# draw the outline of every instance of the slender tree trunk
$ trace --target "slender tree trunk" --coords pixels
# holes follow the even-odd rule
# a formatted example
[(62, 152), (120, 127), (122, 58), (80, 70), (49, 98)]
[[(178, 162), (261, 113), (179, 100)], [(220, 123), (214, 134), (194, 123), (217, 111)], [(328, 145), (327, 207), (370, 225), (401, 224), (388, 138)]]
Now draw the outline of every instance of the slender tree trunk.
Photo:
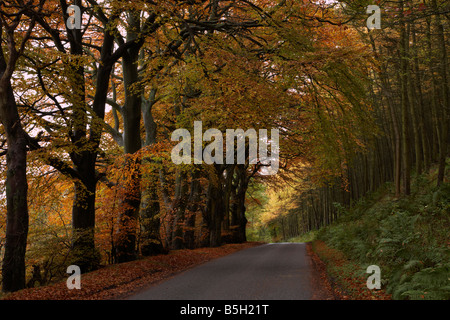
[(406, 31), (404, 16), (404, 10), (403, 1), (401, 1), (400, 7), (402, 16), (400, 19), (400, 59), (401, 99), (401, 108), (402, 130), (402, 148), (403, 170), (403, 192), (406, 196), (410, 194), (410, 148), (409, 125), (408, 109), (409, 104), (408, 93), (408, 81), (407, 77), (408, 71), (408, 49), (409, 37)]
[(435, 20), (435, 26), (437, 35), (437, 39), (439, 59), (439, 72), (441, 80), (442, 108), (440, 108), (441, 119), (442, 123), (441, 126), (439, 157), (439, 167), (437, 181), (437, 185), (439, 186), (443, 183), (445, 175), (446, 159), (447, 155), (449, 132), (450, 110), (450, 93), (447, 68), (448, 60), (445, 40), (444, 27), (441, 21), (440, 14), (437, 13), (438, 9), (436, 0), (432, 0), (432, 4), (433, 8), (436, 13)]
[(426, 132), (427, 115), (424, 111), (424, 99), (422, 85), (421, 81), (422, 77), (422, 73), (419, 67), (419, 48), (417, 44), (417, 35), (416, 29), (414, 23), (412, 26), (412, 30), (414, 57), (415, 86), (418, 98), (417, 103), (418, 107), (417, 109), (419, 130), (421, 138), (421, 146), (423, 153), (423, 168), (425, 172), (428, 172), (430, 165), (430, 150)]
[(434, 58), (432, 42), (432, 29), (431, 16), (426, 21), (426, 36), (428, 60), (428, 65), (429, 75), (431, 79), (431, 95), (430, 99), (431, 119), (430, 130), (429, 134), (431, 143), (430, 146), (430, 162), (433, 162), (437, 160), (436, 155), (439, 149), (440, 133), (440, 121), (438, 115), (439, 111), (437, 95), (438, 97), (437, 82), (434, 70), (437, 63)]
[(386, 69), (380, 75), (384, 90), (389, 90), (387, 94), (387, 101), (393, 133), (393, 142), (394, 156), (393, 177), (394, 175), (395, 193), (396, 197), (399, 197), (401, 192), (401, 134), (399, 126), (399, 120), (396, 114), (393, 101), (391, 95), (390, 86), (386, 78), (383, 74), (385, 73)]
[[(422, 148), (420, 132), (420, 128), (418, 118), (418, 103), (416, 97), (415, 77), (412, 76), (411, 70), (414, 66), (411, 64), (409, 64), (407, 73), (408, 89), (408, 98), (410, 110), (411, 118), (411, 122), (413, 131), (414, 143), (415, 165), (417, 174), (422, 174), (423, 168)], [(415, 55), (415, 52), (409, 49), (409, 38), (408, 40), (408, 60), (413, 62), (413, 55)], [(408, 30), (407, 34), (409, 35), (411, 31), (414, 33), (414, 27), (411, 28), (411, 24), (408, 22)]]

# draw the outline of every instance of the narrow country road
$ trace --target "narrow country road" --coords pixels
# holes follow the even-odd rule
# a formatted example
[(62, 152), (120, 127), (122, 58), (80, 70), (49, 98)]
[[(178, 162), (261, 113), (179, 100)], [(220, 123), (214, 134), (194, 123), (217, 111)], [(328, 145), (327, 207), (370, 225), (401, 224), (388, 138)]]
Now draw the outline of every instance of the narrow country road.
[(279, 243), (275, 244), (267, 244), (237, 252), (232, 254), (209, 262), (184, 272), (170, 279), (128, 298), (134, 300), (262, 300), (306, 300), (312, 298), (311, 274), (309, 258), (306, 252), (306, 245), (302, 243)]

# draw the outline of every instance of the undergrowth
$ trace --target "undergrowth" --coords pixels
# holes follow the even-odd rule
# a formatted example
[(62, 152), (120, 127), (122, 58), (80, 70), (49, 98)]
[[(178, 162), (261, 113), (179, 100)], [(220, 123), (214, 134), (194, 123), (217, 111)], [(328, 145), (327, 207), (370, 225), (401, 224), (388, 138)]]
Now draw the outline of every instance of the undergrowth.
[(358, 263), (364, 273), (368, 265), (377, 265), (381, 267), (382, 284), (387, 293), (391, 294), (393, 299), (401, 299), (418, 300), (422, 299), (443, 300), (450, 300), (450, 241), (449, 237), (450, 219), (450, 183), (445, 183), (438, 189), (431, 176), (422, 175), (415, 178), (410, 196), (399, 199), (395, 199), (392, 194), (392, 186), (388, 184), (376, 192), (363, 198), (349, 210), (337, 205), (342, 214), (338, 222), (323, 228), (317, 234), (317, 239), (322, 240), (328, 245), (341, 251), (351, 260)]

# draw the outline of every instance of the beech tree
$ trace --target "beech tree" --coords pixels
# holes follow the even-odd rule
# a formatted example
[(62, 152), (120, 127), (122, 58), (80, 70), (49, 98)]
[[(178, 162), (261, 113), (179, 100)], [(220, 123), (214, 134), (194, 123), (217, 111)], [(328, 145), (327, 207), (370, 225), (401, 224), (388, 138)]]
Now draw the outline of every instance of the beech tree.
[[(124, 91), (123, 104), (114, 99), (111, 104), (115, 110), (119, 110), (123, 123), (123, 134), (115, 130), (111, 130), (113, 137), (119, 137), (118, 142), (123, 142), (124, 152), (130, 155), (136, 154), (143, 146), (155, 143), (155, 127), (152, 115), (152, 107), (155, 102), (158, 88), (142, 84), (151, 83), (155, 77), (170, 73), (170, 69), (179, 64), (186, 57), (200, 55), (202, 50), (199, 46), (198, 39), (217, 32), (230, 36), (239, 37), (250, 29), (258, 27), (260, 23), (250, 14), (244, 14), (253, 8), (244, 2), (225, 4), (218, 1), (205, 1), (197, 4), (186, 4), (174, 7), (170, 3), (154, 6), (154, 18), (160, 23), (155, 25), (154, 33), (159, 40), (147, 42), (140, 50), (135, 50), (123, 56), (122, 63), (123, 85)], [(137, 157), (130, 157), (134, 162), (129, 168), (136, 168), (132, 181), (133, 185), (126, 188), (130, 193), (124, 195), (124, 210), (121, 214), (123, 218), (123, 231), (118, 230), (122, 244), (118, 244), (117, 251), (120, 262), (135, 258), (136, 227), (133, 227), (138, 217), (141, 203), (140, 168), (141, 158)], [(175, 210), (174, 229), (170, 232), (174, 234), (172, 247), (178, 248), (182, 245), (178, 242), (184, 237), (180, 234), (185, 207), (179, 205), (185, 202), (180, 200), (187, 195), (179, 192), (186, 181), (187, 175), (178, 171), (175, 189), (178, 190), (174, 197), (169, 210)], [(127, 29), (127, 38), (139, 35), (141, 11), (137, 6), (128, 12)], [(183, 109), (187, 108), (187, 100), (195, 97), (198, 93), (198, 89), (188, 84), (180, 95), (184, 95), (174, 107), (177, 115), (181, 115)], [(142, 114), (146, 135), (145, 143), (142, 143), (141, 120)], [(163, 34), (164, 29), (180, 30), (168, 36)], [(157, 212), (149, 215), (147, 210), (146, 219), (152, 220), (151, 216), (156, 216)], [(160, 169), (161, 181), (164, 185), (164, 171)], [(151, 91), (148, 99), (144, 91), (146, 87)], [(161, 16), (170, 17), (170, 20)]]
[(35, 26), (36, 18), (27, 18), (24, 10), (39, 14), (46, 1), (29, 1), (25, 3), (18, 1), (1, 1), (0, 6), (0, 39), (1, 43), (0, 52), (0, 120), (3, 126), (7, 145), (6, 155), (7, 161), (6, 192), (7, 210), (5, 252), (2, 267), (2, 290), (6, 292), (19, 290), (25, 287), (25, 254), (27, 242), (28, 227), (27, 178), (27, 148), (29, 141), (21, 120), (12, 84), (12, 78), (17, 66)]
[[(57, 11), (37, 16), (36, 21), (41, 27), (46, 39), (44, 53), (55, 49), (56, 60), (48, 62), (37, 60), (39, 57), (30, 60), (37, 73), (37, 79), (48, 100), (54, 103), (53, 114), (64, 119), (64, 125), (58, 129), (64, 134), (58, 137), (65, 139), (63, 150), (55, 146), (58, 152), (67, 150), (69, 159), (56, 161), (47, 155), (42, 156), (46, 162), (74, 180), (75, 196), (72, 213), (73, 233), (73, 263), (79, 265), (84, 272), (96, 268), (99, 262), (94, 243), (95, 209), (95, 199), (97, 183), (102, 176), (96, 169), (96, 165), (100, 151), (99, 147), (104, 129), (103, 122), (111, 75), (114, 65), (126, 52), (142, 45), (144, 38), (133, 38), (115, 45), (118, 33), (117, 23), (126, 4), (115, 2), (110, 3), (108, 16), (101, 11), (95, 1), (91, 1), (92, 8), (84, 8), (81, 1), (75, 1), (75, 5), (80, 6), (81, 12), (90, 11), (90, 21), (95, 17), (99, 19), (81, 29), (69, 29), (65, 23), (68, 18), (66, 1), (60, 1)], [(63, 80), (70, 89), (63, 94), (65, 100), (61, 103), (61, 87), (48, 87), (46, 79), (51, 76), (45, 68), (52, 67), (57, 61), (62, 61), (62, 69), (51, 70), (67, 77)], [(50, 146), (40, 146), (40, 137), (33, 138), (32, 148), (43, 153), (54, 151)], [(151, 32), (154, 20), (151, 16), (146, 20), (143, 33)], [(64, 23), (67, 32), (61, 34), (58, 30), (58, 26)], [(84, 79), (93, 74), (91, 86), (87, 86)], [(55, 132), (47, 129), (48, 140), (52, 141)], [(95, 43), (89, 42), (87, 34), (95, 38)], [(92, 69), (84, 63), (92, 59)], [(53, 27), (54, 21), (46, 18), (57, 20), (57, 27)], [(36, 115), (42, 115), (42, 110), (37, 110)], [(85, 53), (89, 51), (89, 58)]]

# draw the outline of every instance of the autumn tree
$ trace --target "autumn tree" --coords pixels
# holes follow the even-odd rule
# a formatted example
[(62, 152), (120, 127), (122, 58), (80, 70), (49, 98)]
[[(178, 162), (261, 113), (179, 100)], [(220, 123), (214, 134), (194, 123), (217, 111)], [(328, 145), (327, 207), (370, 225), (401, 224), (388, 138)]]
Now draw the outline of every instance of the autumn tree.
[[(217, 33), (240, 38), (246, 31), (259, 26), (259, 22), (250, 14), (245, 13), (254, 9), (243, 1), (230, 4), (224, 4), (219, 1), (207, 1), (199, 4), (186, 4), (175, 8), (171, 3), (160, 4), (154, 8), (154, 16), (160, 23), (155, 29), (156, 41), (148, 41), (142, 48), (140, 52), (134, 51), (131, 61), (127, 62), (128, 57), (124, 56), (122, 67), (124, 95), (122, 104), (116, 100), (110, 102), (114, 109), (118, 110), (123, 120), (123, 133), (113, 130), (113, 136), (123, 143), (125, 153), (136, 154), (145, 145), (153, 144), (155, 140), (155, 128), (152, 113), (152, 108), (157, 98), (154, 96), (162, 91), (152, 81), (157, 77), (166, 79), (172, 68), (183, 63), (183, 59), (201, 54), (202, 50), (199, 45), (198, 40), (211, 34)], [(125, 188), (134, 194), (125, 195), (124, 199), (134, 200), (125, 206), (128, 210), (121, 213), (125, 221), (131, 222), (131, 226), (124, 226), (123, 230), (126, 235), (122, 238), (126, 245), (118, 246), (118, 256), (124, 256), (125, 260), (133, 258), (135, 247), (135, 230), (132, 226), (138, 215), (140, 199), (140, 175), (137, 171), (132, 179), (133, 185)], [(178, 117), (188, 105), (187, 101), (198, 95), (199, 89), (190, 85), (188, 80), (186, 85), (175, 99), (175, 112)], [(139, 29), (139, 21), (140, 11), (137, 7), (128, 13), (128, 36), (132, 37)], [(176, 209), (174, 224), (179, 227), (181, 224), (184, 208), (179, 206), (181, 197), (186, 195), (177, 193), (170, 207)], [(186, 177), (184, 173), (178, 171), (175, 189), (179, 190), (186, 182)], [(141, 109), (144, 117), (143, 121), (146, 132), (146, 144), (141, 143)], [(179, 235), (179, 230), (175, 229), (174, 246), (179, 247), (178, 241), (183, 237)], [(165, 181), (164, 170), (160, 170), (161, 181)], [(168, 20), (161, 18), (163, 14), (172, 18)], [(150, 91), (149, 95), (144, 94), (144, 87)], [(140, 166), (132, 166), (138, 170)], [(132, 79), (127, 75), (134, 75)]]
[(12, 78), (21, 57), (33, 31), (36, 19), (27, 17), (25, 12), (40, 13), (46, 1), (29, 1), (25, 3), (18, 1), (1, 1), (0, 6), (0, 37), (1, 42), (0, 53), (0, 118), (6, 138), (7, 148), (6, 154), (7, 162), (6, 190), (7, 210), (5, 251), (2, 268), (2, 290), (6, 292), (19, 290), (25, 287), (25, 254), (27, 242), (28, 227), (27, 180), (27, 156), (28, 136), (24, 130), (13, 89)]
[[(42, 134), (32, 139), (31, 148), (42, 152), (42, 160), (74, 180), (75, 193), (72, 216), (73, 226), (73, 263), (78, 264), (85, 272), (94, 268), (99, 264), (94, 242), (95, 210), (95, 199), (97, 183), (103, 176), (95, 169), (100, 152), (100, 144), (104, 128), (103, 121), (113, 67), (126, 52), (136, 46), (140, 47), (145, 38), (134, 38), (115, 45), (116, 38), (119, 33), (117, 23), (126, 4), (115, 2), (108, 4), (108, 15), (103, 13), (95, 1), (90, 2), (91, 7), (83, 7), (82, 1), (76, 1), (82, 12), (88, 12), (90, 16), (89, 21), (82, 29), (69, 29), (65, 22), (69, 18), (67, 13), (68, 5), (64, 0), (54, 6), (44, 14), (36, 15), (36, 20), (40, 27), (41, 36), (36, 38), (44, 41), (40, 49), (29, 55), (29, 66), (36, 74), (35, 80), (45, 98), (45, 103), (41, 103), (40, 108), (34, 107), (31, 100), (27, 104), (37, 117), (44, 115), (53, 116), (56, 120), (44, 123)], [(49, 80), (55, 73), (59, 76), (60, 82), (66, 85), (67, 90), (62, 90), (59, 84)], [(144, 33), (151, 32), (153, 20), (150, 16), (144, 26)], [(55, 152), (68, 156), (58, 159), (49, 155)], [(65, 32), (61, 33), (58, 29), (60, 25), (65, 25)], [(44, 110), (50, 104), (51, 111)], [(91, 80), (86, 82), (88, 76)]]

